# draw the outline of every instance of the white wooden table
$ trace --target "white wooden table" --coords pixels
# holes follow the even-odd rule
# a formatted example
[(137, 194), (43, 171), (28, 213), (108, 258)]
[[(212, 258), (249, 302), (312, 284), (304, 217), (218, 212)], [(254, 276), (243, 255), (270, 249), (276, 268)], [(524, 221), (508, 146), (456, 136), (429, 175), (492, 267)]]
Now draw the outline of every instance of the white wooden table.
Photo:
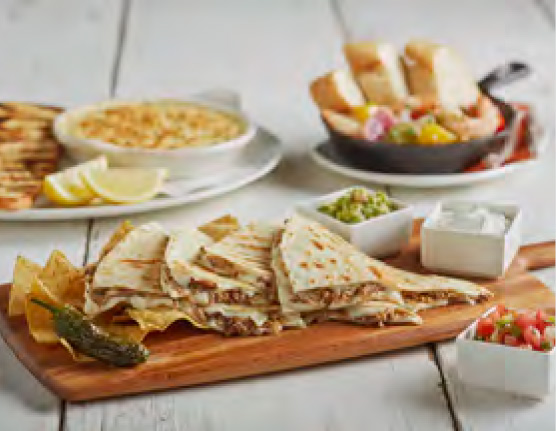
[[(247, 111), (259, 122), (275, 131), (286, 142), (286, 157), (280, 167), (267, 178), (234, 193), (199, 204), (131, 218), (137, 223), (154, 218), (170, 225), (203, 221), (230, 211), (246, 219), (282, 216), (296, 200), (345, 187), (350, 181), (312, 166), (306, 155), (307, 146), (323, 138), (324, 133), (308, 96), (307, 85), (312, 77), (342, 63), (341, 45), (348, 38), (380, 37), (400, 44), (417, 35), (453, 44), (469, 58), (478, 76), (508, 59), (525, 60), (537, 71), (535, 78), (506, 90), (505, 95), (538, 104), (549, 126), (554, 126), (554, 3), (550, 0), (478, 0), (454, 1), (438, 0), (338, 1), (298, 0), (160, 0), (1, 0), (0, 7), (0, 99), (17, 99), (71, 105), (117, 96), (181, 96), (215, 87), (227, 87), (241, 91)], [(54, 430), (105, 431), (174, 430), (451, 430), (555, 430), (555, 397), (539, 402), (462, 387), (454, 373), (454, 346), (451, 342), (288, 373), (190, 389), (92, 403), (70, 404), (61, 402), (38, 383), (0, 341), (0, 431)], [(434, 191), (388, 188), (392, 195), (414, 203), (423, 215), (436, 200), (448, 197), (467, 197), (518, 201), (526, 211), (525, 242), (554, 239), (555, 193), (554, 151), (550, 149), (546, 159), (534, 168), (481, 186)], [(9, 281), (15, 255), (19, 253), (43, 262), (52, 248), (60, 248), (78, 265), (92, 259), (119, 219), (50, 223), (0, 223), (0, 281)], [(547, 284), (554, 286), (554, 270), (545, 270), (537, 273)]]

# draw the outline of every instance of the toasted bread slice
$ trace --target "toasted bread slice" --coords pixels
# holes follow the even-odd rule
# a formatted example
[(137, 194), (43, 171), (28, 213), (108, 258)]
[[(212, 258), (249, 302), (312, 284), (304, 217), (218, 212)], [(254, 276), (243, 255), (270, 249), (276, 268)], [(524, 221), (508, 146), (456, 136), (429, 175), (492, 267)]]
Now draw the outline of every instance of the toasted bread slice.
[(21, 102), (2, 102), (0, 108), (10, 111), (10, 118), (44, 119), (52, 121), (62, 110), (59, 108), (47, 106), (43, 106)]
[(0, 143), (0, 160), (3, 162), (15, 162), (30, 163), (42, 161), (58, 161), (60, 154), (60, 150), (57, 144), (53, 141), (46, 141), (44, 142), (18, 142)]
[(401, 104), (408, 95), (407, 89), (400, 58), (394, 45), (383, 42), (355, 42), (344, 45), (344, 52), (353, 73), (367, 100), (376, 104), (392, 106)]
[(51, 121), (43, 119), (12, 118), (8, 118), (0, 123), (0, 128), (9, 130), (30, 129), (43, 129), (50, 130), (51, 125)]
[(320, 77), (313, 81), (310, 87), (310, 91), (313, 99), (317, 105), (321, 110), (326, 109), (345, 113), (349, 112), (355, 107), (360, 106), (365, 104), (365, 100), (350, 72), (346, 70), (335, 70)]
[(410, 93), (424, 100), (433, 101), (438, 105), (448, 110), (462, 108), (467, 108), (477, 103), (480, 92), (476, 83), (466, 65), (459, 55), (451, 49), (445, 46), (422, 40), (415, 40), (408, 43), (405, 48), (405, 65)]
[(334, 111), (325, 109), (320, 112), (324, 120), (332, 129), (341, 134), (349, 136), (355, 138), (362, 138), (363, 136), (361, 124), (353, 118), (344, 114), (338, 113)]
[(24, 192), (14, 191), (10, 191), (0, 188), (0, 209), (7, 210), (11, 211), (24, 209), (28, 208), (32, 206), (34, 201), (34, 196)]
[(13, 141), (33, 141), (38, 142), (51, 137), (51, 133), (50, 130), (42, 128), (37, 128), (33, 129), (31, 128), (9, 129), (2, 129), (0, 126), (0, 142)]
[(15, 103), (11, 102), (0, 104), (0, 209), (9, 210), (18, 210), (31, 207), (42, 189), (42, 181), (45, 176), (55, 171), (61, 156), (61, 146), (53, 137), (51, 132), (52, 120), (61, 111), (56, 108), (45, 107), (22, 103)]

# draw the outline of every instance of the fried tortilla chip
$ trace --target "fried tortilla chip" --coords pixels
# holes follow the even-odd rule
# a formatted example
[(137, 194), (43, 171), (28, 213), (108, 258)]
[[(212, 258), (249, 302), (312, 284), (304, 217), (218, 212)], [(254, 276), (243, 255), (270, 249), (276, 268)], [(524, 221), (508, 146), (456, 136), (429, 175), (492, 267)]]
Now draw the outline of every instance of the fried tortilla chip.
[(134, 323), (120, 324), (116, 324), (112, 323), (107, 325), (100, 325), (105, 331), (114, 336), (122, 338), (139, 343), (143, 340), (150, 331), (141, 327)]
[(173, 323), (178, 320), (184, 319), (188, 321), (196, 327), (203, 329), (207, 329), (207, 327), (198, 323), (188, 314), (181, 310), (167, 307), (156, 307), (158, 308), (144, 309), (128, 309), (127, 312), (132, 319), (137, 322), (141, 329), (149, 331), (164, 331)]
[(209, 222), (199, 227), (198, 229), (205, 234), (210, 237), (215, 241), (218, 241), (228, 235), (240, 229), (240, 224), (238, 220), (234, 217), (228, 214), (216, 219)]
[(39, 275), (40, 280), (47, 287), (49, 291), (60, 303), (72, 305), (82, 312), (85, 300), (84, 295), (86, 285), (83, 271), (73, 266), (65, 256), (64, 254), (59, 251), (55, 250), (50, 256), (46, 265)]
[(12, 285), (10, 290), (8, 312), (9, 316), (25, 315), (25, 302), (26, 296), (30, 290), (34, 279), (42, 270), (41, 266), (21, 256), (18, 256), (14, 268)]
[(56, 343), (60, 340), (54, 329), (53, 316), (50, 311), (38, 305), (31, 301), (32, 297), (38, 299), (46, 303), (58, 306), (62, 306), (62, 304), (58, 299), (37, 276), (32, 281), (29, 293), (26, 297), (25, 308), (25, 313), (30, 333), (37, 343)]

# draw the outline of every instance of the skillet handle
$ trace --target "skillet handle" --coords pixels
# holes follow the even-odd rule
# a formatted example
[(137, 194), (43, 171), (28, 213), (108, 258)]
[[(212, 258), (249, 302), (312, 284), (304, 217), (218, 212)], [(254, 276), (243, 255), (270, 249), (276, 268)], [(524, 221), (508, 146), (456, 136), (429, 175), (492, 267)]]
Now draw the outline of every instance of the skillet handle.
[(526, 77), (531, 73), (531, 69), (527, 64), (519, 62), (510, 62), (496, 68), (479, 81), (478, 86), (482, 92), (488, 94), (490, 90), (496, 87), (509, 84), (515, 81)]

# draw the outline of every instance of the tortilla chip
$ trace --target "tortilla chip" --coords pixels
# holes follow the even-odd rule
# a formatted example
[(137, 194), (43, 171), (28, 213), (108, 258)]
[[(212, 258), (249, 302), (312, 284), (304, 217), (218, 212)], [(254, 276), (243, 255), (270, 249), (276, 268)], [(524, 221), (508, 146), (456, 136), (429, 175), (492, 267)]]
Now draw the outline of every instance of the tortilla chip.
[(56, 343), (60, 340), (54, 329), (53, 315), (50, 311), (32, 302), (31, 299), (35, 298), (56, 306), (62, 306), (62, 303), (49, 290), (47, 286), (36, 276), (32, 281), (30, 290), (26, 297), (25, 308), (25, 313), (30, 333), (37, 343)]
[(228, 235), (240, 229), (241, 226), (238, 220), (234, 217), (229, 214), (211, 221), (199, 227), (198, 229), (205, 234), (210, 237), (215, 241), (218, 241)]
[(130, 317), (139, 324), (139, 327), (149, 332), (152, 331), (164, 331), (174, 322), (181, 319), (185, 319), (195, 326), (202, 329), (207, 329), (207, 327), (192, 319), (190, 315), (180, 310), (167, 307), (156, 307), (158, 308), (144, 309), (128, 309), (127, 312)]
[(83, 310), (85, 300), (84, 295), (86, 286), (84, 272), (71, 264), (64, 254), (57, 250), (52, 252), (46, 265), (39, 275), (41, 282), (46, 286), (48, 290), (60, 303), (72, 305), (79, 310)]
[(31, 289), (31, 285), (35, 277), (41, 272), (42, 268), (41, 266), (21, 256), (18, 256), (14, 267), (12, 285), (10, 290), (8, 312), (9, 316), (25, 315), (25, 304), (26, 296)]
[(149, 330), (142, 328), (133, 322), (132, 324), (117, 324), (99, 325), (106, 331), (110, 334), (116, 337), (120, 337), (125, 339), (139, 343), (144, 339), (149, 332)]
[(108, 254), (117, 244), (123, 240), (126, 235), (134, 229), (134, 227), (131, 222), (126, 220), (122, 223), (119, 226), (101, 250), (100, 254), (99, 259), (100, 260)]

